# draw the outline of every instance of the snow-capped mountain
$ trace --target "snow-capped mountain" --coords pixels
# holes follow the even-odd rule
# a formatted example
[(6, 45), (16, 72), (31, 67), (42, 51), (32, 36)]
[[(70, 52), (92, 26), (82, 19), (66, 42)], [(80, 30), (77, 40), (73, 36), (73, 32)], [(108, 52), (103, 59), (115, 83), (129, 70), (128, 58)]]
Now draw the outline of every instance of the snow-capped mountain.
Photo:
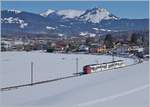
[(15, 35), (21, 33), (19, 34), (25, 33), (40, 34), (55, 35), (59, 36), (61, 35), (59, 34), (68, 36), (85, 35), (92, 35), (92, 36), (109, 33), (114, 32), (122, 31), (143, 30), (148, 30), (149, 26), (149, 19), (129, 19), (119, 18), (106, 10), (107, 9), (96, 8), (94, 8), (89, 10), (83, 11), (70, 9), (64, 10), (49, 10), (43, 13), (39, 14), (28, 12), (16, 10), (1, 10), (1, 29), (2, 35), (11, 35), (13, 31)]
[(55, 10), (49, 9), (48, 10), (40, 14), (42, 16), (46, 17), (54, 12), (55, 12)]
[(63, 18), (74, 18), (78, 17), (85, 12), (83, 11), (70, 9), (66, 9), (68, 10), (61, 10), (57, 12), (57, 14), (63, 16)]
[(73, 18), (78, 17), (85, 12), (83, 11), (71, 9), (61, 10), (56, 10), (58, 11), (49, 9), (47, 11), (40, 14), (41, 15), (45, 17), (49, 16), (53, 13), (54, 13), (59, 16), (60, 16), (64, 19), (68, 18), (72, 19)]
[(68, 18), (70, 19), (77, 18), (83, 21), (86, 21), (94, 23), (100, 23), (102, 19), (103, 20), (108, 20), (113, 19), (115, 20), (120, 19), (106, 10), (107, 9), (101, 8), (95, 8), (88, 10), (84, 11), (72, 9), (61, 10), (57, 10), (56, 12), (56, 10), (48, 9), (47, 11), (40, 14), (41, 15), (45, 17), (46, 17), (50, 16), (54, 14), (59, 16), (63, 18), (64, 19)]
[[(20, 28), (24, 28), (24, 27), (28, 26), (28, 23), (27, 23), (23, 20), (18, 17), (17, 16), (22, 13), (22, 11), (16, 10), (1, 10), (4, 11), (0, 13), (2, 13), (1, 22), (1, 23), (8, 24), (17, 24)], [(3, 17), (3, 12), (5, 12), (5, 14)], [(15, 17), (12, 17), (13, 16)]]
[(50, 22), (48, 21), (43, 17), (38, 14), (31, 13), (29, 12), (22, 11), (22, 12), (6, 10), (2, 10), (1, 13), (1, 25), (2, 33), (4, 32), (6, 33), (11, 32), (9, 33), (14, 32), (18, 32), (16, 33), (23, 32), (31, 32), (29, 33), (34, 32), (32, 33), (40, 32), (44, 32), (44, 29), (46, 32), (46, 28), (45, 26)]
[(23, 28), (27, 26), (29, 24), (25, 22), (23, 22), (25, 21), (18, 18), (19, 17), (13, 18), (15, 17), (8, 17), (10, 18), (5, 18), (1, 19), (1, 23), (15, 24), (17, 24), (21, 27), (19, 28)]
[(87, 10), (86, 12), (80, 16), (80, 20), (81, 18), (82, 20), (94, 23), (100, 23), (102, 19), (103, 20), (108, 20), (112, 19), (116, 20), (119, 19), (119, 18), (109, 12), (105, 9), (101, 8), (94, 8), (90, 10)]

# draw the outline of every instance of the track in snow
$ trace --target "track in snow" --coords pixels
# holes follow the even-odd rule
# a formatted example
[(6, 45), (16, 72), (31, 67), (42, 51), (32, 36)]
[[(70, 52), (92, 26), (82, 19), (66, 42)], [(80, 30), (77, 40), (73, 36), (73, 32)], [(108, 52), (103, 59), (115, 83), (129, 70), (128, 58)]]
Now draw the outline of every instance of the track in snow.
[(82, 103), (75, 106), (80, 107), (88, 106), (101, 102), (103, 102), (115, 99), (119, 97), (125, 96), (131, 94), (142, 90), (149, 87), (149, 84), (148, 84), (141, 86), (127, 91), (120, 93), (119, 93), (115, 95), (113, 95), (99, 99), (91, 101), (84, 103)]

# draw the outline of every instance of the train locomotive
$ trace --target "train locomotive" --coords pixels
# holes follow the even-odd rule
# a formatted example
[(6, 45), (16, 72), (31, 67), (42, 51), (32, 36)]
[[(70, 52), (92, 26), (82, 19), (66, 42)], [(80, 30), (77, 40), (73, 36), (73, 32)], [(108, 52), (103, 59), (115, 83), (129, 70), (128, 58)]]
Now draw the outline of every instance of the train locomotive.
[(113, 69), (125, 66), (124, 62), (122, 61), (124, 60), (116, 60), (118, 61), (106, 62), (108, 63), (95, 64), (87, 65), (83, 67), (83, 74), (89, 74), (94, 72), (98, 72), (106, 70)]

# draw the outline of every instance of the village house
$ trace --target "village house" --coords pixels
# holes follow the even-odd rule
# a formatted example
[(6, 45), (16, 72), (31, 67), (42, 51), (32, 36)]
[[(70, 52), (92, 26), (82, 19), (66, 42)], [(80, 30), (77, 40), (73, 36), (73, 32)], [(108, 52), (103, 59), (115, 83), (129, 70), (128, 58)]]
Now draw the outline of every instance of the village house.
[(62, 41), (59, 41), (55, 43), (54, 47), (55, 51), (57, 51), (64, 52), (65, 50), (68, 46), (68, 44)]
[(11, 50), (11, 47), (12, 45), (10, 41), (1, 41), (1, 51), (6, 51)]
[(78, 51), (83, 52), (89, 52), (89, 47), (85, 45), (80, 45)]
[(132, 53), (133, 51), (133, 53), (138, 52), (144, 52), (144, 48), (140, 46), (130, 46), (128, 50), (128, 51)]
[(123, 45), (119, 45), (114, 48), (113, 52), (117, 54), (128, 53), (129, 49), (129, 45), (127, 44), (121, 44)]
[(91, 44), (89, 51), (91, 53), (103, 53), (107, 52), (106, 46), (105, 45), (95, 44)]

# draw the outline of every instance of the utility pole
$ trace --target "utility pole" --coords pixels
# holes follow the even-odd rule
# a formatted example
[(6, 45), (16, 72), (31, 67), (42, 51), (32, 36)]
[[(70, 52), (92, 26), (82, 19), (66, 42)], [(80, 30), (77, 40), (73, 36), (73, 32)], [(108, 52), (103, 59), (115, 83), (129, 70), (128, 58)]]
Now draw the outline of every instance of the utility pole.
[(31, 85), (33, 85), (33, 62), (31, 62)]
[(112, 63), (114, 60), (114, 47), (112, 50)]
[(78, 58), (76, 58), (76, 73), (78, 77)]

